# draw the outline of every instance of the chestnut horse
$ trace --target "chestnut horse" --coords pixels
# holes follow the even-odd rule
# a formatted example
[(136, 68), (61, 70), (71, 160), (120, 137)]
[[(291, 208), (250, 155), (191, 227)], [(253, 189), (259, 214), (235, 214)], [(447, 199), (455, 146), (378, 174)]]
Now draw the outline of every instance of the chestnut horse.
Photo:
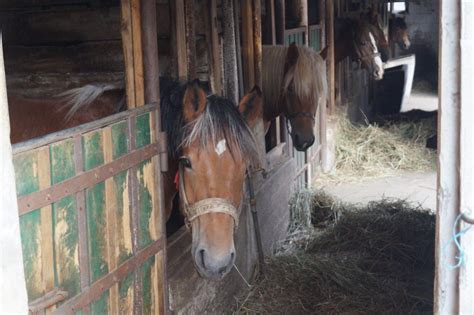
[(268, 129), (270, 121), (282, 114), (287, 118), (294, 147), (299, 151), (306, 151), (315, 141), (314, 131), (315, 117), (318, 106), (324, 106), (327, 98), (327, 90), (326, 67), (321, 57), (311, 48), (304, 46), (298, 46), (293, 43), (289, 47), (281, 46), (263, 46), (263, 68), (262, 75), (264, 99), (264, 120)]
[(405, 21), (405, 17), (392, 14), (389, 20), (389, 40), (391, 45), (399, 44), (398, 45), (402, 50), (406, 50), (410, 48), (411, 44), (408, 33), (407, 25)]
[[(351, 57), (353, 61), (358, 61), (362, 66), (364, 68), (368, 70), (372, 77), (376, 80), (380, 80), (383, 78), (384, 70), (378, 46), (370, 24), (362, 19), (345, 19), (337, 21), (340, 29), (334, 45), (335, 53), (335, 62), (338, 63), (347, 57)], [(328, 46), (320, 53), (324, 60), (327, 58), (327, 52)]]
[(371, 32), (375, 38), (376, 43), (378, 48), (380, 52), (382, 61), (384, 62), (388, 61), (390, 49), (388, 40), (385, 36), (383, 29), (383, 25), (382, 20), (378, 12), (372, 7), (365, 13), (360, 16), (369, 23)]

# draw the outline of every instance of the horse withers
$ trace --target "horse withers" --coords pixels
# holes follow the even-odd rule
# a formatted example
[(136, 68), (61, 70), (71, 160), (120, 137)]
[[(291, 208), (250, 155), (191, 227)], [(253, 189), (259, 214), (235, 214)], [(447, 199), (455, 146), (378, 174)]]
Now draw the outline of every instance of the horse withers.
[(262, 110), (261, 92), (257, 87), (244, 97), (237, 108), (230, 100), (213, 95), (207, 95), (196, 81), (183, 86), (176, 83), (161, 84), (161, 97), (162, 123), (169, 136), (170, 167), (164, 178), (165, 203), (167, 218), (171, 215), (174, 195), (179, 192), (180, 204), (186, 223), (192, 234), (192, 256), (196, 269), (201, 276), (211, 279), (222, 279), (233, 267), (236, 257), (234, 242), (234, 232), (238, 226), (245, 173), (248, 165), (258, 161), (258, 150), (251, 129), (261, 116)]
[(299, 151), (305, 151), (312, 146), (315, 140), (314, 129), (316, 113), (318, 106), (326, 106), (327, 91), (326, 67), (322, 58), (311, 48), (293, 44), (288, 47), (284, 46), (263, 46), (263, 59), (262, 74), (264, 101), (264, 119), (267, 130), (271, 121), (282, 114), (287, 118), (294, 147)]

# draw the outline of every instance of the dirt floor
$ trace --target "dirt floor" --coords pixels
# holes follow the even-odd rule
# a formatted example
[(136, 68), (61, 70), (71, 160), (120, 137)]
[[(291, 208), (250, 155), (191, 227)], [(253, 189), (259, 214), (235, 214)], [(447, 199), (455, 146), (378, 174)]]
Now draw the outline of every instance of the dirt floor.
[(416, 205), (420, 204), (424, 208), (430, 209), (434, 212), (436, 208), (436, 172), (401, 172), (396, 176), (372, 179), (368, 179), (364, 181), (355, 183), (325, 184), (319, 184), (316, 188), (321, 189), (330, 194), (345, 202), (356, 203), (366, 203), (373, 200), (379, 200), (383, 198), (396, 198), (406, 200), (411, 203)]

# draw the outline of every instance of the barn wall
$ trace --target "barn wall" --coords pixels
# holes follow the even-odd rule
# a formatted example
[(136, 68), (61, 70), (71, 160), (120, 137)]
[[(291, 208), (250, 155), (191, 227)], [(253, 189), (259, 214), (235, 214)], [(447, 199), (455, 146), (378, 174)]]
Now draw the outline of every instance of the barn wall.
[(409, 34), (412, 46), (407, 52), (403, 52), (403, 54), (409, 54), (413, 53), (417, 56), (416, 61), (415, 80), (427, 80), (435, 89), (437, 85), (438, 63), (438, 38), (439, 34), (438, 30), (439, 6), (439, 1), (433, 0), (418, 0), (409, 2), (409, 13), (406, 17), (406, 22), (409, 30)]

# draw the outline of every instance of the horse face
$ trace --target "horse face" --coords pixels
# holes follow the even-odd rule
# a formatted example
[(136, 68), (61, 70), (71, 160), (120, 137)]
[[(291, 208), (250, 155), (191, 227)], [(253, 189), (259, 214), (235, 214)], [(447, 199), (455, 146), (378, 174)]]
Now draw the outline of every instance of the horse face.
[(382, 25), (382, 21), (378, 13), (375, 8), (371, 8), (365, 17), (371, 25), (370, 29), (376, 40), (376, 44), (380, 52), (382, 62), (387, 62), (389, 58), (389, 45), (384, 33)]
[[(243, 182), (245, 178), (246, 163), (243, 154), (238, 150), (236, 145), (224, 137), (215, 141), (208, 141), (205, 147), (199, 139), (182, 148), (182, 160), (179, 162), (184, 164), (183, 178), (178, 179), (184, 182), (184, 192), (189, 205), (211, 198), (220, 198), (225, 200), (238, 210), (243, 192)], [(190, 222), (192, 233), (192, 256), (198, 273), (203, 277), (216, 280), (223, 278), (233, 267), (236, 256), (233, 237), (235, 226), (234, 218), (227, 213), (220, 212), (219, 205), (210, 202), (208, 206), (211, 212), (200, 215)], [(183, 101), (185, 123), (191, 124), (202, 115), (208, 105), (205, 93), (199, 86), (193, 85), (187, 88)], [(250, 125), (255, 124), (257, 115), (261, 115), (262, 107), (261, 97), (259, 89), (254, 89), (250, 94), (246, 95), (240, 104), (239, 109)]]
[[(297, 46), (295, 44), (291, 44), (288, 49), (286, 59), (284, 72), (285, 76), (282, 96), (285, 103), (285, 115), (289, 122), (290, 132), (295, 149), (299, 151), (305, 151), (312, 146), (315, 140), (314, 131), (314, 118), (316, 113), (317, 101), (313, 90), (315, 86), (305, 85), (313, 79), (304, 76), (314, 76), (309, 66), (296, 69), (297, 60), (300, 58)], [(295, 84), (296, 76), (296, 70), (299, 76), (298, 80), (302, 82), (298, 88)]]
[(354, 42), (356, 53), (364, 68), (366, 68), (375, 80), (380, 80), (383, 78), (384, 70), (382, 61), (377, 45), (375, 38), (370, 29), (365, 23), (359, 23)]
[(390, 40), (395, 43), (397, 43), (401, 50), (407, 50), (410, 48), (411, 44), (409, 37), (407, 25), (405, 21), (405, 17), (397, 16), (391, 16), (390, 21)]

